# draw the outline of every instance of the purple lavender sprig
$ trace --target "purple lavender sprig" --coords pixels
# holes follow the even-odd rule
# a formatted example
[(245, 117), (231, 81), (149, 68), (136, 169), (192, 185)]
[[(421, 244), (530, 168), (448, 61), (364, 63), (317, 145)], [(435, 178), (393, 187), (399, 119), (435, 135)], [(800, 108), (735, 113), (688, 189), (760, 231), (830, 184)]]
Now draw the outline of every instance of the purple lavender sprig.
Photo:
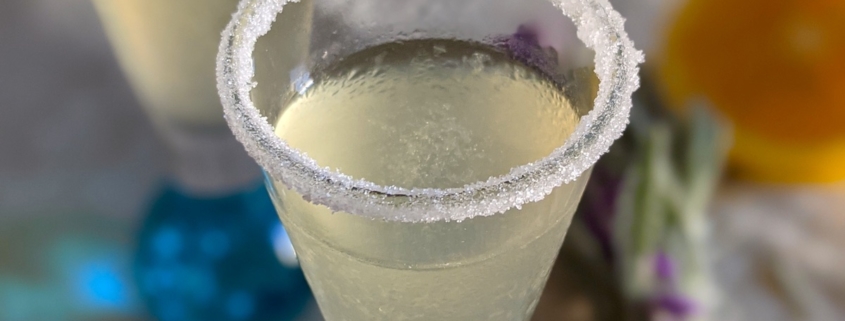
[(594, 169), (581, 201), (578, 211), (580, 214), (579, 219), (583, 220), (586, 228), (590, 231), (601, 249), (603, 258), (613, 266), (615, 254), (613, 232), (613, 226), (616, 200), (619, 196), (621, 180), (619, 175), (608, 170), (601, 161)]
[(559, 67), (558, 53), (555, 49), (549, 46), (542, 46), (540, 42), (541, 34), (539, 28), (533, 24), (523, 24), (518, 27), (516, 32), (508, 36), (500, 36), (490, 39), (489, 42), (496, 47), (506, 52), (511, 58), (524, 64), (534, 69), (547, 76), (552, 80), (559, 84), (561, 83)]
[(655, 321), (684, 321), (689, 319), (696, 314), (696, 304), (692, 299), (680, 294), (661, 294), (656, 297), (651, 304), (651, 319)]
[(660, 251), (655, 255), (654, 262), (654, 271), (657, 278), (660, 282), (666, 282), (664, 283), (674, 284), (677, 273), (675, 264), (665, 251)]
[(650, 307), (653, 314), (666, 316), (673, 320), (686, 320), (691, 316), (695, 315), (697, 308), (695, 301), (680, 291), (678, 284), (678, 273), (676, 265), (672, 258), (665, 251), (660, 251), (655, 255), (653, 265), (655, 277), (655, 292), (652, 296)]
[(655, 100), (648, 100), (648, 86), (644, 85), (635, 101), (629, 130), (596, 165), (577, 214), (601, 249), (607, 262), (618, 274), (628, 300), (638, 306), (645, 307), (653, 321), (675, 321), (708, 320), (718, 303), (715, 299), (718, 289), (710, 274), (707, 244), (705, 209), (718, 181), (724, 159), (724, 130), (706, 108), (692, 108), (696, 117), (686, 120), (669, 117)]

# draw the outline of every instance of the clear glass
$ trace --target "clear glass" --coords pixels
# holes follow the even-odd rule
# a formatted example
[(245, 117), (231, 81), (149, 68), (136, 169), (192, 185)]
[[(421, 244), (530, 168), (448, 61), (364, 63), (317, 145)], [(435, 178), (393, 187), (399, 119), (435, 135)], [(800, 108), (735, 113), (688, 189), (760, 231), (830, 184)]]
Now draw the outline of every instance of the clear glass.
[[(123, 70), (159, 135), (170, 147), (171, 171), (145, 207), (143, 220), (139, 226), (132, 266), (140, 297), (151, 317), (161, 320), (292, 320), (299, 318), (313, 297), (292, 252), (287, 250), (289, 241), (261, 180), (261, 170), (238, 143), (225, 122), (216, 87), (214, 65), (221, 32), (237, 8), (237, 0), (93, 0), (101, 21)], [(287, 51), (284, 55), (305, 57), (307, 50)]]
[[(249, 187), (260, 179), (260, 170), (233, 137), (225, 122), (215, 84), (214, 64), (221, 31), (229, 21), (237, 6), (238, 0), (92, 0), (121, 66), (145, 110), (172, 151), (171, 173), (182, 188), (199, 195), (217, 195)], [(287, 53), (304, 56), (306, 51)]]
[[(595, 161), (621, 133), (627, 122), (631, 93), (638, 86), (637, 65), (642, 59), (622, 29), (622, 19), (605, 0), (548, 1), (544, 0), (411, 0), (398, 2), (386, 0), (306, 0), (295, 2), (272, 0), (243, 0), (223, 36), (218, 57), (218, 87), (229, 125), (250, 154), (263, 166), (274, 202), (295, 246), (302, 266), (326, 320), (529, 320)], [(550, 79), (579, 79), (577, 69), (596, 65), (597, 91), (587, 79), (565, 83), (562, 90), (581, 120), (559, 141), (542, 139), (543, 117), (527, 123), (527, 104), (534, 96), (513, 103), (489, 90), (498, 100), (474, 109), (460, 120), (497, 146), (512, 146), (451, 169), (442, 180), (418, 185), (401, 180), (410, 171), (433, 177), (438, 160), (408, 160), (394, 152), (381, 152), (405, 138), (405, 131), (383, 136), (360, 130), (370, 123), (387, 124), (396, 107), (377, 105), (363, 106), (379, 112), (362, 115), (347, 111), (363, 107), (341, 101), (336, 110), (320, 114), (316, 126), (289, 115), (318, 113), (319, 103), (311, 109), (293, 110), (298, 98), (325, 86), (326, 70), (358, 61), (358, 54), (387, 43), (403, 47), (422, 39), (457, 39), (487, 44), (504, 43), (510, 57), (529, 65)], [(462, 133), (443, 126), (453, 118), (414, 116), (419, 110), (444, 97), (420, 94), (415, 85), (424, 74), (408, 77), (406, 92), (414, 97), (400, 123), (418, 123), (435, 128), (416, 139), (438, 138), (433, 148), (463, 138)], [(530, 64), (534, 56), (523, 54), (509, 42), (522, 36), (524, 27), (536, 31), (541, 45), (556, 51), (555, 69)], [(284, 53), (305, 49), (309, 54), (299, 60)], [(392, 85), (380, 83), (362, 92), (372, 94)], [(393, 59), (390, 53), (363, 59), (377, 61)], [(473, 101), (455, 97), (459, 105), (478, 105)], [(453, 84), (475, 86), (475, 77)], [(432, 46), (436, 56), (445, 48), (438, 43)], [(485, 57), (480, 68), (486, 71), (490, 57)], [(521, 99), (525, 92), (512, 92)]]

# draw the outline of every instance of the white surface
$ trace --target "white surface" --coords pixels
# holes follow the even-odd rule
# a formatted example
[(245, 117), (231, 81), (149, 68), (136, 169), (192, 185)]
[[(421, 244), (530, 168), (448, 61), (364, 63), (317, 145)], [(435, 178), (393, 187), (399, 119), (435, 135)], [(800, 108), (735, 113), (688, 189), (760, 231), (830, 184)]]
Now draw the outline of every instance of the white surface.
[(723, 291), (726, 308), (742, 320), (808, 320), (812, 321), (845, 320), (845, 275), (842, 268), (845, 264), (845, 234), (845, 186), (789, 186), (779, 187), (733, 183), (722, 190), (713, 207), (716, 236), (714, 248), (717, 252), (717, 271)]

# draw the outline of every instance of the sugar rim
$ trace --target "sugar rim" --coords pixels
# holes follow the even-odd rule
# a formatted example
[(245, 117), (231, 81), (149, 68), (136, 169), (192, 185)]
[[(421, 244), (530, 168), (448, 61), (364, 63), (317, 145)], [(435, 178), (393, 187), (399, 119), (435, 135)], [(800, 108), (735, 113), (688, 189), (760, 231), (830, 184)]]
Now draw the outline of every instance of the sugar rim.
[(273, 128), (251, 101), (250, 92), (255, 86), (252, 53), (258, 38), (267, 33), (285, 4), (300, 0), (241, 0), (232, 20), (223, 32), (217, 60), (217, 80), (225, 117), (236, 138), (244, 145), (248, 153), (262, 166), (269, 176), (301, 194), (306, 200), (329, 208), (370, 218), (406, 222), (459, 221), (478, 216), (489, 216), (541, 200), (555, 188), (574, 180), (595, 163), (598, 159), (622, 133), (627, 124), (631, 106), (631, 94), (639, 87), (638, 66), (643, 60), (643, 54), (635, 48), (623, 28), (624, 18), (612, 8), (607, 0), (549, 0), (576, 24), (578, 37), (595, 53), (595, 68), (600, 84), (593, 110), (583, 117), (573, 134), (564, 144), (542, 160), (512, 168), (509, 173), (456, 188), (438, 189), (383, 186), (361, 179), (355, 179), (337, 171), (321, 167), (305, 154), (291, 147), (274, 133)]

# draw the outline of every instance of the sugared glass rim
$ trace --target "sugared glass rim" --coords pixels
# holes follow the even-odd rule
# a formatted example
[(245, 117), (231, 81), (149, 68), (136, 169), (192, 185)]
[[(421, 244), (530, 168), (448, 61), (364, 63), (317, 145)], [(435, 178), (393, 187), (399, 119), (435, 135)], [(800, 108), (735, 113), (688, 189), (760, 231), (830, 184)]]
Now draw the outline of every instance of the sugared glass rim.
[(334, 211), (340, 211), (375, 219), (408, 222), (459, 221), (478, 216), (488, 216), (543, 199), (556, 187), (574, 180), (595, 163), (598, 159), (622, 133), (627, 124), (631, 106), (631, 94), (639, 87), (638, 66), (643, 60), (643, 54), (635, 48), (623, 28), (624, 18), (605, 0), (549, 0), (576, 24), (578, 37), (595, 53), (595, 70), (600, 82), (593, 110), (583, 117), (570, 138), (548, 156), (538, 161), (513, 168), (509, 173), (455, 188), (442, 189), (383, 186), (319, 166), (313, 159), (293, 148), (275, 134), (274, 128), (252, 103), (250, 92), (255, 86), (252, 52), (259, 37), (267, 33), (286, 3), (299, 0), (241, 0), (236, 14), (223, 32), (217, 60), (217, 81), (226, 119), (235, 136), (271, 178), (281, 182), (313, 203), (326, 206)]

